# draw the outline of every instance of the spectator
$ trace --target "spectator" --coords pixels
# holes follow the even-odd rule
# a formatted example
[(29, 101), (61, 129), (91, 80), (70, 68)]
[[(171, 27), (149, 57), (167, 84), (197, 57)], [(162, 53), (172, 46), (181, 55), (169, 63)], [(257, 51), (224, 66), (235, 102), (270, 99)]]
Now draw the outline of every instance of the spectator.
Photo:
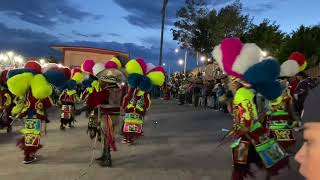
[(302, 117), (303, 121), (305, 122), (304, 127), (304, 138), (305, 142), (295, 157), (296, 161), (301, 165), (299, 171), (306, 179), (311, 180), (320, 180), (320, 172), (318, 167), (320, 167), (320, 112), (317, 108), (320, 101), (320, 89), (319, 85), (316, 89), (311, 90), (305, 101), (304, 106), (304, 111)]
[(297, 75), (298, 82), (299, 81), (297, 86), (295, 90), (295, 96), (294, 96), (296, 100), (296, 110), (299, 114), (299, 116), (300, 116), (303, 109), (303, 105), (306, 98), (308, 94), (309, 88), (309, 82), (308, 77), (305, 73), (301, 72)]

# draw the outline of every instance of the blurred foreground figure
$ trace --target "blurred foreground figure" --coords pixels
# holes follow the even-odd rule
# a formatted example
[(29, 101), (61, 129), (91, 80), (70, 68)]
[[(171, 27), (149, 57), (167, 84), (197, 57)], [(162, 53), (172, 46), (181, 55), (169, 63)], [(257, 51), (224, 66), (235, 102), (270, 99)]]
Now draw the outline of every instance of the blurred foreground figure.
[(299, 171), (306, 179), (311, 180), (320, 180), (320, 173), (319, 169), (320, 165), (320, 113), (318, 107), (320, 100), (320, 86), (312, 90), (307, 97), (304, 104), (304, 111), (302, 114), (302, 118), (305, 123), (304, 126), (304, 144), (294, 158), (300, 163), (300, 167)]
[(263, 120), (258, 117), (257, 109), (254, 100), (255, 92), (259, 93), (269, 100), (275, 99), (281, 95), (282, 90), (280, 84), (277, 80), (280, 74), (280, 66), (276, 60), (272, 59), (265, 59), (261, 61), (261, 50), (256, 44), (244, 44), (237, 38), (226, 38), (220, 44), (214, 48), (213, 55), (223, 70), (231, 77), (235, 94), (233, 104), (234, 106), (233, 111), (234, 119), (232, 131), (228, 135), (237, 138), (231, 145), (233, 158), (233, 170), (231, 180), (242, 180), (248, 176), (255, 177), (249, 166), (253, 164), (267, 172), (266, 180), (270, 180), (271, 176), (277, 175), (279, 170), (288, 165), (288, 158), (280, 146), (275, 138), (270, 138), (266, 129), (261, 122)]

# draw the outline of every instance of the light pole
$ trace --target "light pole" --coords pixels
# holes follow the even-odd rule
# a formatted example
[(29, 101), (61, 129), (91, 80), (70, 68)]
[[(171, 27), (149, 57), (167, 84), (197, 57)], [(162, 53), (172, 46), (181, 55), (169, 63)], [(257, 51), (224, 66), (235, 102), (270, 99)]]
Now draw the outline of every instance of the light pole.
[(162, 15), (162, 22), (161, 31), (161, 35), (160, 50), (160, 54), (159, 65), (162, 65), (162, 58), (163, 54), (162, 56), (163, 48), (163, 40), (164, 30), (165, 18), (166, 8), (168, 1), (169, 0), (163, 0), (163, 5), (161, 13)]
[[(185, 56), (183, 62), (184, 67), (183, 68), (183, 72), (186, 77), (187, 60), (188, 52), (187, 48), (186, 50), (185, 48)], [(176, 52), (174, 53), (178, 53), (179, 51), (179, 50), (177, 47), (174, 51)]]
[(178, 63), (181, 67), (184, 63), (184, 60), (182, 59), (181, 58), (178, 62)]

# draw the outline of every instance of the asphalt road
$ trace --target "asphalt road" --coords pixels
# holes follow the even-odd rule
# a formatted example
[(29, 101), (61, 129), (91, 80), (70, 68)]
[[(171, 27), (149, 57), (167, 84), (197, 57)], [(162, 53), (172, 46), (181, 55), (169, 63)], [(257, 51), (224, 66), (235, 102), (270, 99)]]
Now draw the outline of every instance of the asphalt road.
[[(52, 109), (49, 115), (51, 122), (48, 126), (48, 135), (43, 137), (42, 141), (44, 148), (39, 151), (40, 159), (36, 163), (28, 165), (22, 164), (22, 152), (15, 146), (15, 142), (19, 135), (16, 131), (7, 135), (3, 130), (0, 134), (0, 180), (74, 180), (87, 170), (87, 173), (79, 179), (84, 180), (96, 180), (100, 179), (109, 180), (229, 180), (231, 171), (231, 153), (227, 144), (216, 149), (218, 142), (223, 136), (222, 128), (229, 128), (231, 124), (231, 119), (228, 115), (209, 109), (196, 109), (187, 105), (183, 106), (179, 106), (173, 101), (166, 101), (154, 100), (151, 109), (146, 118), (144, 133), (145, 135), (138, 141), (136, 145), (129, 146), (124, 144), (120, 144), (120, 137), (118, 137), (118, 152), (112, 152), (113, 158), (113, 168), (103, 168), (95, 163), (89, 168), (88, 168), (92, 155), (93, 142), (86, 134), (87, 119), (82, 115), (77, 117), (76, 127), (72, 129), (67, 128), (64, 132), (59, 130), (58, 109)], [(284, 169), (280, 176), (272, 178), (274, 180), (281, 180), (285, 179), (296, 180), (302, 180), (297, 171), (297, 164), (291, 159), (291, 169)], [(253, 167), (254, 171), (257, 175), (257, 180), (263, 180), (264, 172), (260, 172), (257, 168)], [(100, 155), (101, 144), (98, 144), (94, 156)], [(19, 127), (15, 126), (14, 130), (17, 131)]]

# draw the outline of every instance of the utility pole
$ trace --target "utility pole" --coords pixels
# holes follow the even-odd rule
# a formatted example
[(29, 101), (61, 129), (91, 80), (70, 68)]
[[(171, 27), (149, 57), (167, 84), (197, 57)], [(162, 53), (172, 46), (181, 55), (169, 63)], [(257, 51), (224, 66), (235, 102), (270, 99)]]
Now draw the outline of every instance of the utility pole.
[(162, 20), (161, 35), (160, 49), (160, 53), (159, 66), (162, 66), (162, 57), (163, 53), (162, 55), (163, 51), (163, 38), (164, 32), (165, 18), (166, 8), (168, 1), (169, 0), (163, 0), (163, 5), (161, 13), (162, 15)]

